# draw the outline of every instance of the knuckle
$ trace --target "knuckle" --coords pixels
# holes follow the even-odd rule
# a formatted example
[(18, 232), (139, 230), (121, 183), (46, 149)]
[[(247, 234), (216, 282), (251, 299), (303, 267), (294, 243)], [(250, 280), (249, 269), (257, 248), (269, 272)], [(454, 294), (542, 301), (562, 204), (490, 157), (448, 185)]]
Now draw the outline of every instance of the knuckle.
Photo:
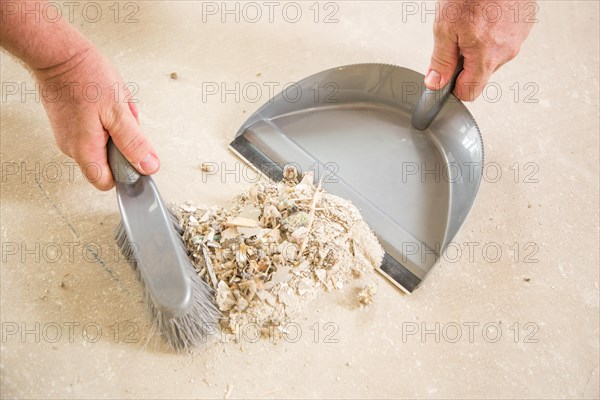
[(446, 69), (454, 65), (454, 64), (453, 60), (449, 57), (438, 53), (432, 55), (431, 60), (433, 64), (443, 68)]
[(123, 114), (120, 110), (120, 108), (113, 105), (109, 105), (104, 108), (104, 117), (103, 119), (105, 127), (109, 130), (115, 130), (119, 129), (119, 128), (122, 123), (123, 118)]
[(146, 140), (144, 136), (140, 132), (136, 132), (126, 140), (125, 140), (124, 144), (121, 149), (123, 153), (127, 156), (132, 157), (141, 151), (139, 149), (144, 149), (146, 144)]
[(482, 61), (482, 65), (480, 71), (478, 72), (482, 75), (486, 75), (489, 71), (494, 71), (499, 63), (495, 58), (487, 58)]
[(508, 49), (507, 60), (508, 61), (512, 60), (517, 57), (520, 52), (520, 48), (519, 46), (515, 46)]
[(447, 26), (442, 22), (435, 22), (433, 25), (433, 32), (435, 36), (444, 36), (447, 30)]

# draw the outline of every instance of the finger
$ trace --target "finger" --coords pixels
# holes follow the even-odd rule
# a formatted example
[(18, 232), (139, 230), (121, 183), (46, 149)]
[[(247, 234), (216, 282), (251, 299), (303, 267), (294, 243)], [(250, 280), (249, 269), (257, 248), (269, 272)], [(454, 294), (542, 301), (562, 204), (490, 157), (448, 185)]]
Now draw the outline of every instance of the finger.
[(492, 75), (496, 66), (495, 64), (487, 63), (475, 58), (465, 56), (463, 70), (457, 78), (456, 84), (453, 94), (462, 101), (471, 102), (478, 98), (481, 94)]
[(115, 144), (125, 157), (141, 174), (150, 175), (158, 171), (160, 164), (158, 157), (149, 142), (141, 131), (134, 115), (130, 107), (130, 103), (115, 104), (111, 111), (112, 113), (104, 124), (105, 129), (108, 131)]
[(109, 136), (105, 133), (103, 139), (99, 138), (94, 135), (85, 141), (78, 143), (77, 148), (72, 151), (74, 159), (79, 165), (83, 175), (88, 181), (98, 189), (104, 191), (110, 190), (114, 185), (114, 181), (107, 160), (107, 152), (105, 144)]
[(434, 48), (429, 67), (424, 81), (427, 88), (433, 90), (438, 90), (442, 88), (449, 82), (458, 63), (459, 56), (460, 52), (457, 43), (444, 34), (436, 31), (434, 34)]
[(126, 99), (128, 107), (132, 114), (135, 118), (138, 125), (139, 126), (140, 124), (139, 119), (139, 115), (136, 104), (137, 100), (133, 99), (133, 95), (132, 97), (130, 90), (126, 87), (125, 86), (126, 94)]
[(131, 102), (126, 103), (128, 104), (130, 110), (136, 121), (138, 125), (140, 125), (139, 118), (139, 114), (136, 106), (135, 103)]

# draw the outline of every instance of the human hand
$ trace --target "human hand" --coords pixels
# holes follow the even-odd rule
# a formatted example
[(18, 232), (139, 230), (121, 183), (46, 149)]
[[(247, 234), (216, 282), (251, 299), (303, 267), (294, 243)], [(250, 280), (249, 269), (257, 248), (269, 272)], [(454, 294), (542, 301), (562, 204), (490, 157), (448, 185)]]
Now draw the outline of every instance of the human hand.
[(453, 0), (443, 0), (438, 2), (438, 11), (434, 25), (434, 48), (430, 66), (425, 77), (425, 84), (429, 89), (438, 90), (444, 87), (450, 79), (456, 67), (460, 53), (464, 58), (463, 70), (457, 78), (454, 94), (462, 101), (474, 101), (482, 92), (492, 74), (504, 64), (516, 57), (520, 50), (521, 45), (528, 35), (535, 21), (536, 4), (534, 0), (504, 1), (483, 0), (479, 1)]
[(50, 119), (57, 145), (61, 151), (78, 163), (86, 179), (100, 190), (109, 190), (115, 185), (107, 160), (107, 151), (106, 146), (109, 136), (127, 159), (141, 174), (148, 175), (158, 172), (159, 160), (154, 150), (140, 129), (137, 110), (121, 76), (92, 44), (83, 47), (65, 62), (49, 68), (33, 69), (34, 74), (40, 84), (43, 104)]

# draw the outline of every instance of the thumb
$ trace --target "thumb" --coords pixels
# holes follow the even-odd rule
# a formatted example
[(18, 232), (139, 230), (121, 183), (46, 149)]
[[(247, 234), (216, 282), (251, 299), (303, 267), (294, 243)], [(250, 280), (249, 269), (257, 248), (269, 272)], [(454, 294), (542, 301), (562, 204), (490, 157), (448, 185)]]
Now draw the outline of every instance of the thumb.
[(459, 55), (460, 53), (458, 45), (445, 35), (436, 33), (434, 39), (434, 49), (429, 68), (424, 81), (427, 88), (433, 90), (438, 90), (444, 87), (450, 80), (458, 63)]
[(160, 164), (158, 157), (147, 139), (140, 129), (135, 116), (128, 103), (115, 104), (111, 117), (108, 122), (104, 125), (116, 146), (137, 171), (145, 175), (151, 175), (158, 171)]

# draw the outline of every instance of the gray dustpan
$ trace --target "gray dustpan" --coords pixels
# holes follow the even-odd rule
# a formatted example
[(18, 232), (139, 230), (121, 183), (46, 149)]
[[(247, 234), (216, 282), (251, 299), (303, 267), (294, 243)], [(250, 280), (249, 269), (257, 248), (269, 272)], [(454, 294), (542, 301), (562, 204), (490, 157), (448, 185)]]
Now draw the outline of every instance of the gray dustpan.
[[(398, 66), (375, 64), (357, 64), (322, 71), (288, 87), (255, 112), (242, 126), (230, 146), (231, 150), (273, 180), (281, 180), (285, 164), (295, 165), (302, 172), (312, 170), (317, 178), (323, 178), (323, 187), (331, 193), (350, 200), (357, 206), (385, 249), (386, 254), (379, 270), (404, 291), (412, 292), (436, 263), (465, 220), (478, 192), (483, 169), (483, 145), (478, 127), (466, 107), (452, 95), (443, 103), (446, 93), (441, 94), (424, 90), (422, 74)], [(426, 130), (416, 130), (410, 122), (418, 104), (420, 129), (428, 126), (421, 120), (435, 118)], [(441, 108), (436, 117), (436, 105)]]

